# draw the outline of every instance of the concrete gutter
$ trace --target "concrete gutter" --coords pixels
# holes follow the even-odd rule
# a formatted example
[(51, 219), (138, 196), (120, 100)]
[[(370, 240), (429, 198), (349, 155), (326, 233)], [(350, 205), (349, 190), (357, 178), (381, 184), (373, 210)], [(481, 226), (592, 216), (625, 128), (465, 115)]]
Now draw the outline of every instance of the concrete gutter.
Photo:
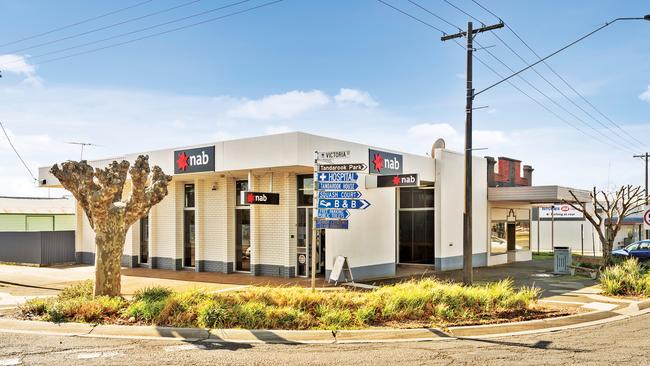
[(90, 337), (139, 339), (193, 342), (235, 343), (306, 344), (361, 343), (432, 341), (496, 337), (559, 331), (607, 323), (650, 313), (650, 300), (619, 307), (610, 311), (598, 311), (561, 317), (510, 323), (488, 325), (451, 327), (443, 330), (438, 328), (394, 329), (381, 328), (375, 329), (330, 331), (326, 330), (308, 330), (304, 331), (288, 330), (205, 329), (197, 328), (181, 328), (146, 326), (112, 325), (95, 325), (75, 323), (57, 323), (0, 318), (0, 333), (14, 333)]

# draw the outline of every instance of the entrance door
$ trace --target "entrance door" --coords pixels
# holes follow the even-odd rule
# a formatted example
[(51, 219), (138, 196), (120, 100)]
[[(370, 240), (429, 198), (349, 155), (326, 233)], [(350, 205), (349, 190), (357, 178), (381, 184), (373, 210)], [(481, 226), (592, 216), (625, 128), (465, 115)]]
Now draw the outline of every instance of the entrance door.
[(516, 224), (514, 223), (508, 223), (507, 226), (507, 250), (510, 251), (515, 251), (516, 249)]
[[(299, 207), (297, 215), (297, 267), (296, 276), (306, 277), (310, 276), (311, 266), (311, 256), (313, 225), (313, 208), (309, 207)], [(316, 274), (324, 273), (325, 269), (325, 230), (317, 230), (319, 239), (316, 244)]]
[(148, 216), (141, 218), (140, 223), (140, 264), (148, 264), (149, 246), (149, 229)]
[(399, 263), (424, 264), (434, 264), (434, 190), (426, 188), (399, 188), (399, 207), (398, 216), (399, 220), (398, 241), (398, 253)]
[(251, 252), (250, 245), (250, 210), (246, 209), (236, 209), (236, 244), (235, 248), (236, 254), (236, 261), (235, 270), (240, 271), (250, 271), (250, 256)]
[(195, 210), (185, 210), (184, 213), (184, 267), (195, 267)]

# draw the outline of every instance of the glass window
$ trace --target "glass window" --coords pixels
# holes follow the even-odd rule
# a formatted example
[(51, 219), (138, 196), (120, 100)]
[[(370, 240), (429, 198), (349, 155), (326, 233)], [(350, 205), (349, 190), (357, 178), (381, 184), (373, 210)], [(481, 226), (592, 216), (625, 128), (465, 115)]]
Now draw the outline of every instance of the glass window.
[(491, 227), (491, 254), (502, 254), (507, 252), (507, 247), (506, 222), (494, 222), (493, 220)]
[(635, 244), (632, 244), (625, 248), (628, 251), (633, 251), (638, 249), (639, 245), (638, 243), (633, 243)]
[(313, 206), (313, 175), (299, 175), (297, 178), (297, 182), (298, 206)]
[(639, 246), (639, 249), (644, 250), (648, 250), (650, 246), (650, 242), (641, 242)]
[(530, 250), (530, 221), (517, 221), (516, 224), (515, 240), (516, 250)]
[(434, 264), (434, 210), (418, 210), (399, 211), (399, 257), (400, 263)]
[(236, 206), (250, 206), (247, 204), (242, 204), (241, 201), (241, 192), (249, 190), (248, 189), (248, 183), (247, 179), (242, 181), (237, 181), (236, 184)]
[(400, 188), (400, 208), (434, 208), (434, 189), (404, 188)]
[(185, 208), (191, 208), (195, 207), (195, 195), (194, 184), (186, 184), (185, 187)]

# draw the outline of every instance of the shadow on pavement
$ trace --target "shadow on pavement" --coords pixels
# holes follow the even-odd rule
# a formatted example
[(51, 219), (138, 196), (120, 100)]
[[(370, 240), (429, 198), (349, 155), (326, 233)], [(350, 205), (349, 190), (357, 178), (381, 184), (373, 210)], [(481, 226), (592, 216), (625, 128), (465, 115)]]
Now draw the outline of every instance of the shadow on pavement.
[(486, 343), (497, 345), (507, 346), (514, 347), (520, 347), (532, 349), (541, 349), (546, 350), (565, 351), (579, 353), (588, 352), (588, 350), (570, 348), (558, 347), (550, 347), (552, 343), (551, 341), (547, 341), (541, 340), (533, 344), (529, 344), (518, 342), (504, 341), (500, 340), (486, 339), (482, 339), (468, 338), (458, 337), (457, 339), (461, 340), (465, 340)]

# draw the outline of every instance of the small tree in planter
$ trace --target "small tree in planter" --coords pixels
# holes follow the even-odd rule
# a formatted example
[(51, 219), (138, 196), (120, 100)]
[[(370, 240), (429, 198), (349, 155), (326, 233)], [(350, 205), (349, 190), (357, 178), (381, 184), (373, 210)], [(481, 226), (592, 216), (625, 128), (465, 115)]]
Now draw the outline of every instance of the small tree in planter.
[[(49, 170), (60, 182), (65, 189), (71, 192), (85, 213), (96, 235), (95, 240), (96, 248), (95, 267), (94, 295), (120, 296), (121, 292), (121, 258), (128, 228), (142, 217), (147, 216), (150, 208), (161, 201), (168, 193), (168, 184), (171, 180), (170, 176), (164, 174), (160, 166), (149, 167), (148, 156), (140, 154), (131, 168), (128, 161), (114, 161), (104, 169), (93, 168), (85, 161), (68, 161), (60, 165), (56, 164)], [(124, 186), (129, 173), (132, 184), (130, 197), (123, 198)]]
[(596, 231), (602, 244), (604, 265), (608, 265), (612, 263), (612, 258), (611, 254), (616, 236), (620, 230), (624, 219), (628, 216), (641, 212), (642, 208), (645, 204), (647, 197), (645, 191), (639, 186), (626, 185), (621, 187), (613, 193), (609, 193), (602, 190), (598, 191), (595, 186), (590, 194), (591, 203), (594, 208), (593, 212), (587, 209), (586, 203), (579, 200), (574, 192), (570, 190), (569, 192), (573, 198), (573, 202), (563, 201), (575, 209), (583, 213), (584, 217), (590, 222)]

